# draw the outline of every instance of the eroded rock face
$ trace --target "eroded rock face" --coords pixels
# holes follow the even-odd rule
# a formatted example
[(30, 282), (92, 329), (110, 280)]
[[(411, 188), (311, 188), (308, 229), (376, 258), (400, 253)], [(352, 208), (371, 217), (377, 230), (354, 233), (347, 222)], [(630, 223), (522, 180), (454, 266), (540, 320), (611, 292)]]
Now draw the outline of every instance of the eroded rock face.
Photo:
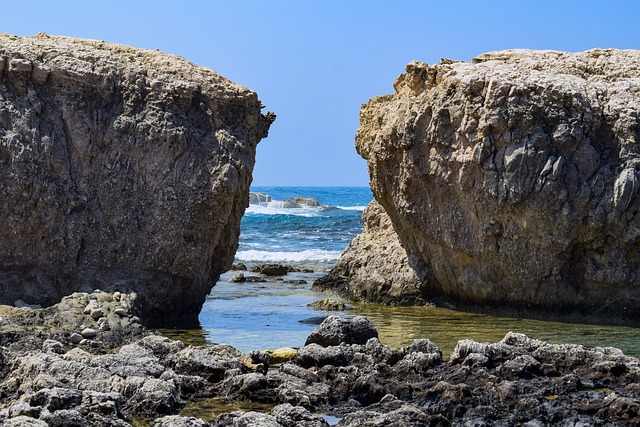
[[(402, 246), (389, 217), (377, 201), (373, 200), (363, 212), (363, 232), (353, 239), (329, 274), (317, 280), (312, 287), (319, 290), (330, 290), (355, 300), (363, 300), (386, 304), (401, 305), (424, 305), (420, 275), (415, 271), (420, 269), (420, 260), (416, 259), (414, 263), (409, 263), (407, 252)], [(427, 270), (422, 266), (424, 276)]]
[(638, 166), (640, 162), (639, 128), (640, 96), (640, 52), (597, 49), (575, 54), (547, 51), (514, 50), (484, 54), (468, 63), (445, 60), (433, 66), (413, 61), (395, 83), (395, 94), (375, 98), (362, 108), (356, 143), (358, 151), (368, 162), (372, 192), (389, 216), (410, 263), (420, 277), (420, 293), (427, 298), (442, 297), (463, 304), (539, 310), (555, 313), (578, 312), (603, 319), (640, 319), (640, 231)]
[(256, 145), (265, 136), (275, 116), (261, 114), (262, 105), (254, 92), (231, 82), (216, 73), (171, 55), (102, 42), (44, 35), (25, 38), (0, 33), (0, 221), (0, 303), (12, 304), (17, 300), (49, 306), (74, 291), (108, 290), (139, 293), (143, 320), (151, 324), (195, 321), (205, 297), (221, 273), (230, 267), (237, 245), (240, 219), (247, 205)]

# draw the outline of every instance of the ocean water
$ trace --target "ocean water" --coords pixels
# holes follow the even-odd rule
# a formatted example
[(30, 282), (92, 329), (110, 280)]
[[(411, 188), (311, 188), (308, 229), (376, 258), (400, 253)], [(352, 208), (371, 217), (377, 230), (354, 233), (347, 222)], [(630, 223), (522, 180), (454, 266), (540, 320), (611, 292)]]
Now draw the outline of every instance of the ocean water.
[[(361, 215), (365, 207), (373, 198), (368, 187), (254, 187), (252, 192), (270, 195), (272, 202), (250, 205), (241, 222), (240, 245), (236, 255), (236, 261), (250, 264), (261, 263), (283, 263), (317, 269), (330, 269), (335, 263), (348, 244), (362, 229)], [(320, 203), (319, 207), (284, 208), (283, 204), (286, 199), (291, 199), (296, 196), (311, 197)]]
[[(345, 311), (334, 313), (310, 309), (307, 304), (330, 296), (311, 290), (311, 284), (332, 267), (351, 239), (362, 231), (361, 213), (372, 198), (368, 188), (335, 187), (258, 187), (251, 190), (271, 195), (273, 202), (250, 206), (241, 223), (240, 246), (235, 260), (247, 264), (280, 263), (314, 269), (314, 273), (292, 273), (280, 278), (267, 278), (267, 282), (249, 283), (235, 283), (230, 280), (238, 271), (224, 273), (206, 300), (200, 315), (200, 330), (162, 331), (168, 335), (193, 344), (226, 343), (244, 351), (303, 346), (307, 336), (328, 315), (352, 316), (365, 315), (374, 323), (384, 344), (394, 347), (409, 345), (415, 338), (429, 338), (440, 345), (445, 355), (452, 351), (458, 340), (469, 339), (484, 342), (500, 341), (509, 331), (522, 332), (533, 338), (555, 343), (574, 343), (589, 346), (611, 346), (620, 348), (629, 355), (640, 357), (640, 328), (562, 323), (516, 318), (505, 318), (454, 311), (436, 307), (390, 307), (368, 304), (353, 304)], [(298, 195), (315, 198), (325, 207), (289, 209), (283, 207), (283, 201)], [(256, 275), (245, 271), (244, 275)]]

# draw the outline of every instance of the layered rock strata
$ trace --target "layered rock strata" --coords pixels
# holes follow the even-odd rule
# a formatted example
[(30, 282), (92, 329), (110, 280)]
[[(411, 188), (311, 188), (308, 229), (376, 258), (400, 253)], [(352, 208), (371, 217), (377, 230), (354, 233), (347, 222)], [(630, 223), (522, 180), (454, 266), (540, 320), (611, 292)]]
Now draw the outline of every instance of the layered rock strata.
[[(375, 98), (363, 107), (356, 142), (358, 152), (368, 161), (372, 192), (390, 218), (399, 241), (420, 280), (414, 282), (415, 290), (428, 300), (440, 297), (455, 303), (479, 307), (494, 307), (560, 314), (578, 312), (590, 318), (640, 320), (640, 205), (638, 171), (640, 163), (640, 51), (596, 49), (580, 53), (516, 50), (483, 54), (469, 63), (444, 60), (435, 66), (413, 61), (394, 84), (395, 94)], [(348, 250), (340, 264), (358, 265), (365, 256)], [(378, 264), (370, 263), (373, 276)], [(351, 285), (359, 287), (357, 278)]]
[(195, 321), (204, 299), (222, 271), (229, 269), (237, 246), (240, 220), (247, 205), (256, 146), (266, 135), (275, 115), (261, 115), (262, 104), (255, 93), (211, 71), (169, 54), (102, 42), (41, 34), (24, 38), (0, 33), (0, 222), (0, 303), (12, 304), (18, 299), (30, 304), (52, 305), (71, 292), (99, 289), (138, 294), (142, 320), (151, 324)]

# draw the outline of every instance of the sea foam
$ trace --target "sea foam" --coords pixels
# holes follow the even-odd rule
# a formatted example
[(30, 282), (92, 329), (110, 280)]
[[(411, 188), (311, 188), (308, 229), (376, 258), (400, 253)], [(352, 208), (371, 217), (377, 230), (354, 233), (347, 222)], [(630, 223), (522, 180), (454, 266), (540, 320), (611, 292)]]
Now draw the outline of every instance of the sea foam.
[(236, 254), (236, 259), (240, 261), (255, 262), (303, 262), (307, 261), (322, 262), (336, 261), (341, 256), (341, 251), (334, 251), (311, 249), (313, 250), (308, 250), (288, 252), (249, 250), (239, 251)]

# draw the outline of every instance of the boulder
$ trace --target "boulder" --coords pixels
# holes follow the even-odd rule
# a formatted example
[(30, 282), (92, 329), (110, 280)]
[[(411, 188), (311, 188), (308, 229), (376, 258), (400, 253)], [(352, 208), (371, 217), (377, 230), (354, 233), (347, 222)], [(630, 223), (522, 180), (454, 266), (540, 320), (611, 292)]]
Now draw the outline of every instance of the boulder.
[(238, 243), (240, 220), (247, 206), (257, 143), (266, 136), (274, 114), (261, 115), (262, 104), (255, 93), (209, 70), (172, 55), (98, 41), (39, 34), (24, 38), (0, 33), (0, 62), (6, 65), (0, 75), (0, 209), (0, 303), (12, 304), (19, 299), (29, 304), (52, 305), (71, 292), (98, 289), (139, 294), (143, 321), (149, 324), (195, 323), (206, 295), (221, 274), (230, 268)]
[(353, 318), (344, 318), (336, 316), (330, 316), (323, 321), (321, 325), (312, 332), (308, 337), (304, 346), (311, 344), (317, 344), (323, 347), (333, 346), (337, 346), (341, 344), (366, 344), (369, 339), (378, 337), (378, 333), (374, 325), (366, 318), (362, 316), (358, 316)]
[[(409, 264), (419, 279), (405, 282), (408, 294), (465, 306), (558, 315), (575, 312), (591, 319), (640, 321), (640, 205), (638, 171), (640, 164), (639, 132), (640, 126), (640, 51), (597, 49), (579, 53), (548, 51), (513, 50), (483, 54), (468, 63), (445, 60), (435, 66), (413, 61), (395, 83), (395, 94), (375, 98), (363, 107), (356, 142), (358, 152), (367, 160), (372, 192), (390, 219), (396, 235), (387, 234), (391, 246), (396, 238), (408, 256), (398, 265)], [(369, 253), (359, 257), (369, 264), (340, 269), (351, 295), (377, 293), (368, 299), (393, 299), (394, 282), (382, 287), (360, 279), (363, 270), (374, 276), (391, 270), (397, 263), (399, 251), (392, 249), (389, 261), (374, 256), (384, 242), (361, 247)], [(354, 250), (345, 254), (355, 260)], [(374, 214), (383, 223), (381, 212)]]

